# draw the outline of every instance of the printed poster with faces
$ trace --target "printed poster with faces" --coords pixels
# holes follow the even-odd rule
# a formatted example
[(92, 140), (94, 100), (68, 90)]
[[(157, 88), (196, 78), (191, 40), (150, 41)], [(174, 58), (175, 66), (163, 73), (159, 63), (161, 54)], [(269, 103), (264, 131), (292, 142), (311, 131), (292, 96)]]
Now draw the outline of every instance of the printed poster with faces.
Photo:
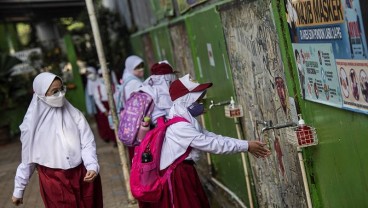
[(337, 59), (336, 61), (337, 69), (341, 87), (341, 92), (343, 100), (343, 108), (351, 110), (368, 114), (368, 60), (353, 60)]
[(298, 72), (297, 72), (300, 83), (302, 98), (307, 100), (332, 106), (342, 108), (342, 100), (335, 60), (331, 44), (293, 44), (293, 50)]

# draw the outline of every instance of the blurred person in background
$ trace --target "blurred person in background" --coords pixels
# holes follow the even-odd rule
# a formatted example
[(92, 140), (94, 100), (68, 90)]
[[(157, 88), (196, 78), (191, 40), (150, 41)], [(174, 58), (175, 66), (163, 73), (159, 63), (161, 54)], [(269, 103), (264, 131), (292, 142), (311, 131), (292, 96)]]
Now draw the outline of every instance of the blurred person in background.
[[(114, 146), (116, 146), (116, 141), (114, 132), (110, 127), (108, 119), (110, 109), (109, 105), (108, 100), (107, 88), (103, 77), (102, 75), (102, 71), (100, 68), (98, 71), (98, 79), (97, 86), (94, 88), (93, 93), (94, 100), (97, 108), (97, 112), (96, 117), (95, 117), (100, 137), (106, 142), (110, 142), (110, 141), (114, 142)], [(115, 87), (112, 83), (112, 91), (114, 91)]]

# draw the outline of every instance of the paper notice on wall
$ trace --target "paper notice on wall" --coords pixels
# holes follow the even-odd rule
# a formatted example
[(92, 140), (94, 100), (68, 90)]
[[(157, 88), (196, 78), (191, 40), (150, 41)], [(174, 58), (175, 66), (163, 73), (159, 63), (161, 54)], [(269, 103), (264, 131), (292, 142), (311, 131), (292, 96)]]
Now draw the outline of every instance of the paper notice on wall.
[(337, 59), (336, 61), (337, 69), (341, 87), (341, 92), (343, 100), (343, 108), (361, 112), (368, 114), (368, 60), (355, 60)]
[(203, 77), (203, 73), (201, 63), (200, 57), (197, 57), (198, 68), (199, 70), (199, 74), (201, 78)]
[(342, 100), (338, 77), (334, 56), (331, 44), (293, 44), (294, 55), (297, 65), (297, 71), (300, 83), (302, 96), (304, 99), (324, 104), (341, 108), (342, 106)]
[(212, 45), (209, 43), (207, 43), (207, 47), (209, 62), (211, 66), (215, 66), (215, 63), (212, 49)]

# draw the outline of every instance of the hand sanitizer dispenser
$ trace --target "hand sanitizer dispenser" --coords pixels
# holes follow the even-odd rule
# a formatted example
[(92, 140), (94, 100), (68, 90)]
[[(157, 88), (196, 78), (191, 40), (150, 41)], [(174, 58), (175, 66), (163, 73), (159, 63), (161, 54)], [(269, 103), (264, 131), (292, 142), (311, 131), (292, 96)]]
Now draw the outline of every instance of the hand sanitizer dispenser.
[(243, 115), (243, 110), (241, 105), (236, 104), (233, 98), (234, 97), (231, 97), (230, 104), (226, 106), (225, 107), (225, 116), (229, 118), (233, 118), (242, 117)]
[(305, 124), (305, 122), (302, 118), (300, 114), (299, 113), (299, 117), (298, 126), (295, 131), (296, 131), (297, 138), (299, 146), (300, 145), (308, 145), (313, 143), (314, 141), (314, 136), (311, 127)]

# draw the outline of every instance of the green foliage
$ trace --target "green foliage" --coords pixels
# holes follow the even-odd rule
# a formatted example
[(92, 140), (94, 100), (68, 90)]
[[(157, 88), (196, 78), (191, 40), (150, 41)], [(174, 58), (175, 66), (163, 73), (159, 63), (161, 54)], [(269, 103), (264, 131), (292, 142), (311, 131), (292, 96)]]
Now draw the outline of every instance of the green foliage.
[[(131, 50), (129, 39), (130, 34), (125, 25), (120, 20), (119, 15), (99, 5), (96, 8), (96, 15), (98, 22), (100, 34), (102, 41), (106, 60), (110, 69), (121, 72), (123, 61)], [(87, 11), (85, 11), (80, 14), (78, 18), (72, 19), (70, 18), (61, 20), (60, 23), (64, 28), (68, 28), (68, 32), (72, 35), (77, 53), (78, 59), (87, 62), (87, 65), (98, 66), (98, 59), (89, 18)], [(79, 25), (79, 27), (73, 27), (73, 25)]]
[(11, 68), (17, 64), (21, 63), (20, 60), (5, 53), (0, 53), (0, 112), (2, 119), (0, 119), (0, 126), (8, 126), (10, 131), (10, 135), (14, 135), (20, 132), (18, 126), (19, 126), (24, 116), (26, 107), (30, 101), (30, 94), (32, 94), (32, 87), (31, 85), (33, 77), (29, 74), (15, 75), (17, 76), (11, 76)]
[(21, 61), (20, 60), (5, 53), (0, 53), (0, 105), (0, 109), (9, 105), (9, 96), (11, 84), (11, 76), (10, 78), (11, 71), (10, 69), (17, 64), (21, 63)]

